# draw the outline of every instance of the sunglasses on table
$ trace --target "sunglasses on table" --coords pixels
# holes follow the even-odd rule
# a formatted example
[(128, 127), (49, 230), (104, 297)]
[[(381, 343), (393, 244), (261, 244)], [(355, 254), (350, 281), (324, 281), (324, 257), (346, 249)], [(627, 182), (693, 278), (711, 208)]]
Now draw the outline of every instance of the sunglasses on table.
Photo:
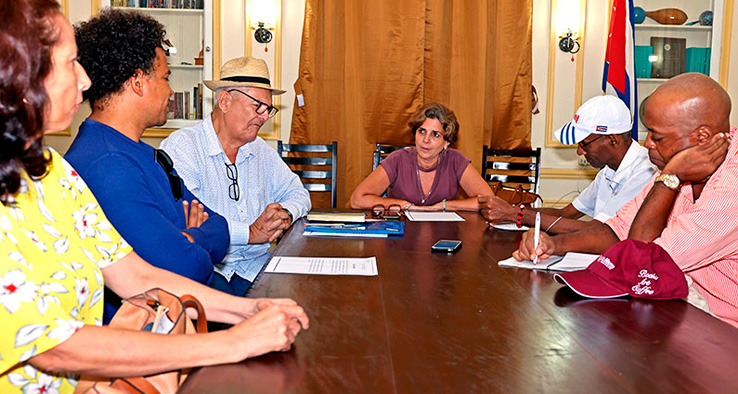
[(377, 204), (372, 207), (372, 215), (375, 219), (388, 220), (400, 220), (402, 216), (402, 207), (398, 204), (392, 204), (388, 206), (385, 206), (381, 204)]
[(164, 169), (169, 181), (171, 190), (175, 200), (179, 200), (183, 198), (183, 189), (184, 191), (183, 183), (180, 177), (175, 174), (172, 159), (164, 150), (156, 149), (154, 150), (156, 162)]

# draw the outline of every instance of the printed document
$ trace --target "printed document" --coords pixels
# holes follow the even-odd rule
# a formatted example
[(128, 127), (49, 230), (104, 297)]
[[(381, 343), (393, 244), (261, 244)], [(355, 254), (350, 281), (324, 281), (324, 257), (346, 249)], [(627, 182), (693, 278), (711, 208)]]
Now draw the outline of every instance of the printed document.
[(296, 257), (274, 256), (266, 267), (265, 272), (272, 273), (306, 274), (325, 275), (347, 275), (374, 276), (378, 275), (376, 257), (358, 258), (335, 258), (313, 257)]
[(567, 272), (581, 270), (587, 268), (600, 255), (570, 252), (563, 256), (552, 256), (535, 264), (531, 261), (517, 261), (512, 257), (498, 262), (499, 266), (503, 267), (522, 268), (538, 270), (557, 271)]
[(408, 211), (405, 216), (411, 221), (466, 221), (460, 216), (454, 212), (416, 212)]
[(504, 231), (526, 231), (530, 228), (526, 226), (517, 227), (516, 223), (499, 223), (497, 224), (493, 224), (493, 228)]

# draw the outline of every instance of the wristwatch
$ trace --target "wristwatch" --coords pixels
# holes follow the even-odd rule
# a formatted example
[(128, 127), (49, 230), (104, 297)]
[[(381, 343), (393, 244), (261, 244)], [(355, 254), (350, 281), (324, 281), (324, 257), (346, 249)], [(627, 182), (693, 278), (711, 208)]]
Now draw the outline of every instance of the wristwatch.
[(673, 174), (662, 174), (655, 179), (655, 182), (661, 182), (668, 188), (672, 190), (676, 190), (680, 187), (681, 182), (677, 176)]

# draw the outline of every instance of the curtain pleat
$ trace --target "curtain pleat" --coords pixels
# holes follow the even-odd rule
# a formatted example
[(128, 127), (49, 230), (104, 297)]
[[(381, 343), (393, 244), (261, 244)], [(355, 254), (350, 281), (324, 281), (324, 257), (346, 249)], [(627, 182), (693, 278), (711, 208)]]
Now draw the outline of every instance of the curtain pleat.
[[(338, 188), (338, 207), (346, 206), (351, 193), (372, 169), (372, 154), (375, 144), (412, 145), (414, 141), (406, 126), (410, 115), (424, 103), (437, 101), (455, 110), (460, 124), (459, 140), (454, 147), (462, 151), (479, 169), (483, 144), (501, 148), (530, 147), (531, 23), (532, 0), (499, 1), (405, 0), (356, 0), (348, 2), (331, 0), (307, 0), (298, 79), (295, 84), (296, 94), (303, 94), (305, 105), (301, 108), (295, 102), (290, 143), (329, 143), (336, 139), (339, 145)], [(313, 207), (329, 207), (329, 197), (313, 193)]]

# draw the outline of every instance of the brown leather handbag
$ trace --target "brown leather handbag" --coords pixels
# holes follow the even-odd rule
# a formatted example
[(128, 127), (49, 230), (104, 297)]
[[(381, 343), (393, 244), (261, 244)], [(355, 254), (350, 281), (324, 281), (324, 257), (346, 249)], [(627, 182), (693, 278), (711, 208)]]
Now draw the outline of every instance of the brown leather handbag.
[(515, 188), (505, 186), (499, 181), (490, 184), (491, 189), (496, 196), (506, 201), (512, 205), (527, 204), (531, 204), (537, 200), (542, 199), (538, 194), (524, 190), (520, 184)]
[[(200, 333), (207, 332), (207, 323), (204, 309), (199, 301), (191, 295), (185, 295), (180, 298), (164, 290), (156, 288), (144, 293), (125, 299), (121, 307), (112, 319), (110, 326), (114, 328), (142, 331), (151, 331), (165, 335), (174, 335)], [(142, 377), (112, 378), (102, 378), (82, 375), (75, 390), (75, 394), (107, 393), (166, 394), (174, 394), (187, 377), (189, 370), (178, 370)], [(195, 325), (185, 312), (189, 308), (197, 309), (198, 317)]]

